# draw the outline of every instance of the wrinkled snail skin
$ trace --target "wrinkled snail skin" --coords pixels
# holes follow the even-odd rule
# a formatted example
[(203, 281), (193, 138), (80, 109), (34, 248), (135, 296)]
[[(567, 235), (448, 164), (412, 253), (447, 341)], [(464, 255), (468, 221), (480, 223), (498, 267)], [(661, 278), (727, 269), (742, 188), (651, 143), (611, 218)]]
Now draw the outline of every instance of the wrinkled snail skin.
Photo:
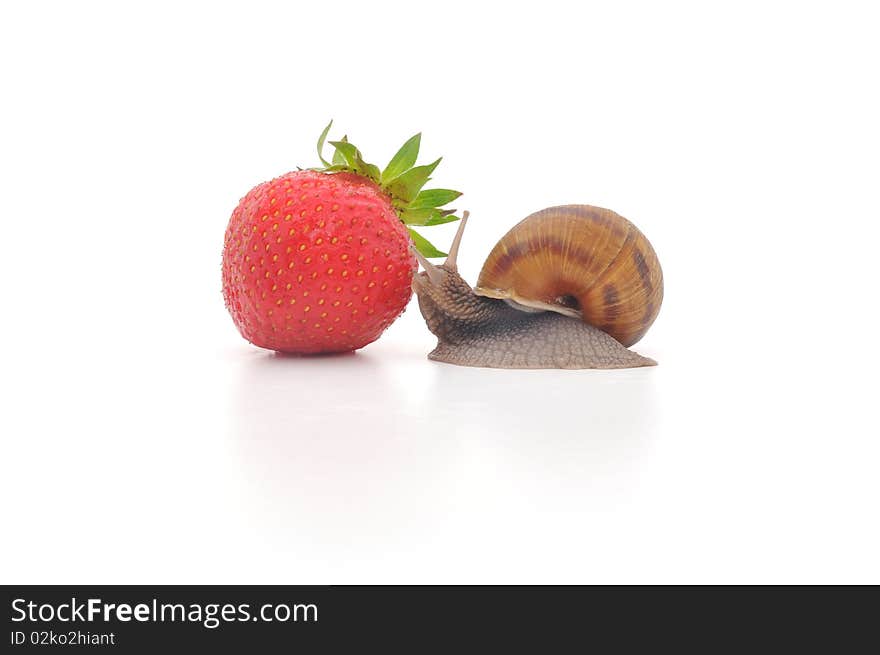
[(429, 359), (464, 366), (518, 369), (559, 368), (564, 369), (600, 368), (605, 369), (651, 366), (657, 363), (629, 350), (609, 334), (575, 317), (554, 311), (525, 311), (504, 299), (477, 295), (457, 272), (456, 258), (467, 217), (465, 213), (446, 262), (441, 266), (436, 266), (417, 254), (425, 270), (413, 279), (413, 289), (417, 296), (420, 309), (428, 327), (438, 338), (438, 345), (429, 355)]
[(436, 267), (442, 277), (440, 284), (434, 284), (424, 271), (414, 278), (413, 286), (418, 298), (420, 309), (430, 330), (438, 337), (438, 345), (429, 355), (429, 359), (464, 366), (499, 368), (556, 368), (569, 369), (602, 368), (606, 369), (651, 366), (656, 362), (627, 349), (606, 333), (577, 319), (552, 312), (529, 313), (518, 310), (501, 300), (477, 296), (457, 273), (444, 266)]
[(568, 205), (548, 208), (530, 215), (511, 229), (491, 251), (479, 276), (475, 293), (494, 298), (505, 298), (523, 305), (530, 305), (575, 316), (613, 336), (625, 346), (633, 345), (645, 334), (659, 313), (663, 297), (663, 275), (656, 253), (644, 235), (631, 222), (611, 210), (585, 205)]

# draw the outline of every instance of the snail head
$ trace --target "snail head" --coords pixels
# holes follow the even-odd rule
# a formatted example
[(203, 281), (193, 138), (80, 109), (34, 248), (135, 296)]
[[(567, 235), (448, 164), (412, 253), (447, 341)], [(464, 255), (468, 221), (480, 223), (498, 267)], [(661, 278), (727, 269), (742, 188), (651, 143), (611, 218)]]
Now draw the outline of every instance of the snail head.
[(478, 321), (482, 312), (482, 299), (475, 295), (471, 288), (458, 272), (457, 259), (462, 237), (469, 213), (465, 211), (445, 262), (439, 266), (432, 263), (414, 248), (412, 250), (424, 270), (413, 277), (412, 288), (418, 298), (420, 309), (429, 329), (437, 336), (448, 339), (454, 339), (454, 334), (466, 324), (471, 326)]

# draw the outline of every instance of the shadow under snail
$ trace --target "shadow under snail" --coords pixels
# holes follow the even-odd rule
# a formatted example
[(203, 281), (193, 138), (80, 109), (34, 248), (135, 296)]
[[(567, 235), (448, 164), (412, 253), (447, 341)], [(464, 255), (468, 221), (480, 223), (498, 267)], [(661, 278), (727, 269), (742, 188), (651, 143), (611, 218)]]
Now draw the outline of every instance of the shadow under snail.
[(444, 264), (436, 266), (414, 251), (424, 269), (412, 282), (426, 326), (438, 337), (438, 345), (429, 355), (429, 359), (458, 365), (516, 369), (520, 368), (605, 369), (653, 366), (656, 362), (627, 349), (644, 335), (657, 316), (663, 297), (663, 275), (657, 256), (647, 239), (631, 222), (610, 210), (584, 205), (566, 205), (537, 211), (513, 227), (497, 244), (487, 258), (473, 290), (457, 271), (457, 256), (469, 213), (465, 212)]

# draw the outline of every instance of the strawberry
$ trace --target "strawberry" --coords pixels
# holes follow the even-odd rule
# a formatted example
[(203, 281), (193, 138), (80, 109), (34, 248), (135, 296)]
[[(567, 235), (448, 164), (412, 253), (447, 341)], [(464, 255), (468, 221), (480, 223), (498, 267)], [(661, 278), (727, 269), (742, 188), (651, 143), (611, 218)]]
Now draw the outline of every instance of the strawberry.
[(411, 282), (419, 264), (409, 248), (413, 243), (425, 257), (445, 256), (409, 226), (438, 224), (457, 220), (453, 210), (439, 209), (461, 195), (458, 191), (422, 188), (440, 161), (415, 167), (420, 141), (418, 134), (407, 141), (383, 171), (364, 161), (360, 151), (345, 138), (330, 143), (335, 149), (331, 164), (322, 155), (330, 123), (318, 140), (318, 154), (324, 167), (290, 172), (252, 188), (233, 211), (225, 235), (222, 264), (223, 297), (234, 322), (244, 338), (260, 347), (289, 353), (310, 354), (353, 351), (374, 341), (404, 310), (411, 296)]

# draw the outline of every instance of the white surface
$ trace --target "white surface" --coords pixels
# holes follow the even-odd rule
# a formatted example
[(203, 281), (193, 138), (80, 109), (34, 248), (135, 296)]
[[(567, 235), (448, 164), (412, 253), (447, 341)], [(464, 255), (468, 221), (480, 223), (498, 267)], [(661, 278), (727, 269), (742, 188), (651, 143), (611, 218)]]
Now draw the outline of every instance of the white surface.
[[(188, 6), (75, 3), (4, 6), (0, 18), (3, 237), (2, 416), (0, 582), (151, 582), (880, 582), (877, 389), (878, 103), (876, 21), (867, 4), (614, 5), (615, 9), (549, 2), (488, 10), (473, 2), (440, 7), (334, 2)], [(667, 296), (659, 320), (637, 349), (661, 362), (656, 369), (615, 372), (497, 371), (449, 367), (424, 359), (434, 342), (414, 304), (380, 341), (353, 356), (303, 360), (277, 357), (248, 346), (236, 333), (220, 296), (220, 252), (225, 224), (239, 197), (260, 180), (315, 162), (314, 141), (329, 116), (372, 157), (384, 162), (409, 135), (423, 129), (424, 160), (445, 155), (435, 183), (461, 189), (472, 218), (461, 255), (463, 272), (472, 282), (493, 242), (518, 219), (544, 206), (579, 201), (609, 207), (634, 220), (652, 240), (665, 267)], [(455, 226), (443, 226), (432, 237), (443, 247)]]

